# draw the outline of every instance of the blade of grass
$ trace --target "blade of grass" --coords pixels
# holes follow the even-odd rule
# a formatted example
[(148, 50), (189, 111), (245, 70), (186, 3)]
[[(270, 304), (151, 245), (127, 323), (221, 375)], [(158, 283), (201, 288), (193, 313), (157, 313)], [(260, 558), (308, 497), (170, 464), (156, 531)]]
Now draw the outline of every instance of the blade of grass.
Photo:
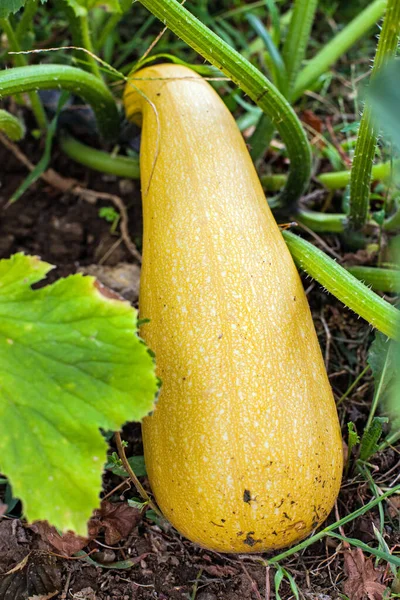
[(295, 101), (324, 73), (354, 44), (360, 39), (377, 23), (384, 13), (387, 4), (386, 0), (375, 0), (359, 14), (341, 31), (327, 44), (323, 48), (314, 58), (310, 60), (306, 66), (299, 74), (295, 83), (292, 100)]

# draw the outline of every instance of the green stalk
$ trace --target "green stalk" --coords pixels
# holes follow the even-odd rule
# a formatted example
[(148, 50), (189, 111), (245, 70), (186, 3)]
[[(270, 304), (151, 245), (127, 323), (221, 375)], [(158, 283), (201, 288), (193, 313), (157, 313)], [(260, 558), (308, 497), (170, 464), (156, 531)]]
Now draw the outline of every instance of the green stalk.
[(378, 505), (385, 499), (394, 494), (400, 492), (400, 485), (397, 485), (380, 496), (374, 499), (357, 510), (332, 524), (326, 527), (321, 531), (293, 547), (277, 555), (267, 562), (272, 565), (285, 559), (294, 554), (303, 550), (316, 542), (329, 535), (335, 530), (365, 514)]
[[(379, 127), (372, 114), (371, 103), (367, 100), (361, 121), (354, 154), (350, 185), (349, 218), (349, 225), (354, 230), (360, 230), (367, 222), (369, 210), (370, 183), (372, 166), (377, 146)], [(400, 30), (400, 0), (388, 0), (387, 10), (379, 40), (371, 76), (371, 81), (391, 56), (395, 55), (397, 49)]]
[(106, 85), (99, 79), (90, 73), (74, 67), (63, 65), (48, 65), (42, 64), (8, 69), (0, 72), (0, 99), (12, 95), (42, 89), (65, 89), (81, 97), (91, 105), (95, 113), (99, 129), (103, 136), (107, 139), (113, 139), (118, 135), (120, 118), (115, 101)]
[(100, 35), (99, 39), (96, 44), (98, 51), (102, 49), (106, 42), (108, 37), (116, 27), (119, 22), (123, 17), (122, 13), (115, 13), (110, 15)]
[(90, 168), (100, 172), (115, 175), (119, 177), (134, 179), (139, 179), (140, 175), (139, 170), (139, 162), (138, 158), (131, 158), (126, 156), (114, 155), (90, 147), (67, 134), (63, 134), (60, 138), (59, 143), (61, 148), (65, 154), (73, 160)]
[(373, 290), (384, 292), (396, 293), (400, 292), (400, 270), (396, 269), (387, 269), (375, 267), (355, 266), (350, 267), (346, 267), (349, 272), (365, 284), (372, 287)]
[(311, 171), (311, 152), (306, 133), (291, 106), (281, 94), (262, 73), (198, 20), (176, 0), (139, 0), (148, 10), (156, 16), (178, 36), (211, 63), (222, 71), (248, 95), (274, 122), (287, 149), (291, 164), (290, 173), (284, 190), (281, 196), (282, 204), (294, 205), (308, 185)]
[(400, 312), (390, 304), (376, 294), (323, 252), (305, 240), (288, 231), (283, 231), (282, 233), (294, 260), (298, 266), (317, 281), (333, 295), (356, 313), (366, 320), (374, 327), (389, 337), (395, 339), (398, 333), (398, 328), (400, 320)]
[(89, 63), (90, 69), (94, 76), (102, 80), (102, 77), (98, 63), (94, 57), (94, 50), (91, 37), (88, 16), (87, 14), (78, 16), (79, 21), (82, 43), (83, 47), (90, 53), (86, 53), (86, 57)]
[(283, 49), (283, 57), (286, 67), (289, 91), (289, 97), (290, 99), (295, 82), (304, 59), (314, 18), (318, 3), (318, 0), (295, 0), (294, 5), (293, 12)]
[[(267, 191), (276, 192), (280, 190), (285, 184), (287, 179), (286, 175), (282, 174), (278, 174), (274, 175), (264, 175), (260, 177), (260, 180), (264, 189)], [(250, 138), (250, 145), (252, 142), (252, 138)]]
[(19, 43), (21, 43), (21, 41), (26, 32), (32, 29), (33, 20), (37, 11), (38, 7), (38, 0), (27, 0), (24, 7), (23, 13), (19, 22), (16, 28), (16, 37)]
[(296, 220), (302, 223), (315, 232), (324, 232), (339, 233), (344, 231), (347, 219), (345, 214), (331, 213), (324, 213), (308, 210), (299, 210), (296, 214)]
[[(350, 182), (351, 171), (349, 170), (342, 171), (323, 173), (317, 176), (315, 179), (326, 188), (330, 190), (335, 190), (345, 188)], [(386, 180), (390, 179), (392, 172), (395, 168), (400, 167), (400, 160), (398, 160), (393, 162), (389, 161), (377, 164), (372, 167), (371, 176), (371, 181), (382, 180)], [(264, 189), (275, 192), (282, 188), (286, 180), (286, 176), (281, 174), (276, 175), (265, 175), (260, 178)]]
[[(28, 95), (33, 113), (38, 126), (43, 131), (47, 128), (47, 118), (43, 106), (35, 88), (29, 90)], [(6, 35), (11, 51), (18, 52), (21, 50), (18, 40), (10, 23), (7, 18), (0, 19), (0, 26)], [(13, 60), (17, 67), (22, 67), (27, 65), (27, 60), (25, 55), (17, 54), (13, 56)]]
[(293, 95), (293, 102), (297, 99), (324, 73), (357, 41), (365, 35), (371, 27), (377, 23), (384, 13), (386, 6), (386, 0), (375, 0), (356, 17), (321, 50), (314, 58), (310, 60), (305, 68), (300, 73), (296, 80)]
[(25, 127), (18, 118), (11, 114), (6, 110), (0, 109), (0, 131), (4, 131), (8, 138), (13, 141), (17, 141), (21, 140), (24, 136), (25, 132)]

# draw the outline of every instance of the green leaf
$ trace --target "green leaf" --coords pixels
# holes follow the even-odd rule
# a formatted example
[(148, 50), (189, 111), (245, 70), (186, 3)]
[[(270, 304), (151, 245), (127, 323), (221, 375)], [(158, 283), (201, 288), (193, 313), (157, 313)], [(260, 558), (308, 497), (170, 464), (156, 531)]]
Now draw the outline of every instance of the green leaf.
[(360, 460), (367, 461), (371, 456), (377, 452), (379, 448), (377, 443), (382, 435), (383, 424), (388, 422), (388, 418), (384, 417), (374, 417), (371, 424), (369, 428), (364, 431), (361, 441), (360, 454)]
[(356, 445), (360, 443), (360, 438), (358, 435), (353, 422), (349, 422), (347, 425), (348, 429), (348, 453), (349, 459), (353, 449)]
[(389, 340), (386, 336), (381, 333), (377, 332), (375, 338), (370, 347), (368, 355), (367, 361), (371, 368), (374, 377), (375, 389), (374, 397), (380, 398), (384, 395), (388, 388), (393, 382), (396, 372), (396, 364), (397, 366), (396, 353), (398, 344), (393, 340)]
[(11, 14), (16, 12), (23, 7), (26, 1), (27, 0), (1, 0), (0, 5), (0, 18), (6, 18)]
[[(110, 459), (104, 467), (109, 470), (114, 474), (125, 478), (129, 476), (122, 464), (122, 462), (115, 453), (110, 457)], [(145, 476), (147, 474), (146, 470), (143, 456), (133, 456), (128, 458), (128, 462), (136, 476), (139, 477)]]
[(15, 495), (23, 501), (25, 514), (29, 520), (47, 520), (61, 530), (72, 530), (81, 535), (86, 535), (86, 523), (94, 508), (98, 507), (102, 472), (106, 457), (107, 444), (99, 430), (119, 430), (126, 421), (139, 421), (151, 411), (157, 388), (153, 360), (136, 332), (136, 311), (127, 303), (102, 294), (94, 278), (74, 275), (33, 291), (31, 285), (42, 280), (52, 267), (38, 258), (18, 254), (0, 263), (0, 469), (10, 480)]

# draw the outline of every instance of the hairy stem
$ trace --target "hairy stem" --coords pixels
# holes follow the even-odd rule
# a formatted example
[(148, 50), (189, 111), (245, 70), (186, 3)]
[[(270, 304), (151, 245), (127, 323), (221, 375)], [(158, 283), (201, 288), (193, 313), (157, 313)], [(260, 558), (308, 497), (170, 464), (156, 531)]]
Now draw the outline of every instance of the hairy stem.
[(0, 99), (12, 95), (42, 89), (65, 89), (81, 97), (91, 105), (95, 113), (99, 129), (106, 139), (113, 139), (118, 135), (119, 127), (119, 113), (113, 96), (102, 80), (89, 73), (74, 67), (62, 65), (48, 65), (42, 64), (8, 69), (0, 72)]
[[(367, 222), (369, 211), (370, 184), (372, 167), (378, 139), (379, 127), (372, 114), (371, 105), (367, 99), (361, 121), (356, 144), (350, 182), (349, 223), (350, 227), (355, 230), (360, 230)], [(374, 62), (371, 79), (373, 79), (388, 59), (396, 53), (400, 29), (400, 0), (388, 0), (387, 8)]]
[(349, 272), (365, 284), (372, 287), (373, 290), (384, 292), (396, 293), (400, 292), (400, 270), (391, 268), (386, 269), (377, 267), (353, 266), (351, 267), (346, 267)]
[(283, 57), (286, 67), (289, 91), (289, 98), (291, 97), (291, 93), (303, 61), (304, 59), (314, 18), (316, 10), (318, 4), (318, 0), (295, 0), (294, 6), (289, 28), (283, 49)]
[(298, 266), (317, 281), (333, 295), (356, 313), (365, 319), (374, 327), (392, 339), (397, 338), (400, 319), (400, 312), (390, 304), (376, 294), (323, 252), (305, 240), (288, 231), (283, 231), (282, 234), (295, 261)]
[(60, 138), (59, 143), (61, 148), (65, 154), (73, 160), (90, 168), (97, 171), (118, 176), (119, 177), (134, 179), (139, 179), (140, 175), (139, 168), (139, 162), (138, 158), (132, 158), (125, 156), (117, 155), (113, 155), (103, 151), (98, 150), (84, 144), (68, 134), (63, 134)]

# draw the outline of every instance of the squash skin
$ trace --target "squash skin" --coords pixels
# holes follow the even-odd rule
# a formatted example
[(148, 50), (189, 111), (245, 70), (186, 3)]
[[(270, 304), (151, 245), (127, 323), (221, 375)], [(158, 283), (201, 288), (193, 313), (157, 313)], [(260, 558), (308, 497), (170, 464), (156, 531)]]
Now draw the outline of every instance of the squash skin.
[(165, 64), (146, 68), (134, 74), (125, 89), (124, 102), (128, 118), (135, 119), (142, 113), (141, 168), (144, 230), (140, 301), (140, 316), (151, 320), (141, 328), (141, 336), (156, 354), (157, 372), (163, 382), (155, 412), (143, 421), (144, 453), (150, 483), (161, 511), (184, 536), (205, 547), (219, 552), (260, 552), (286, 547), (306, 537), (330, 512), (339, 491), (342, 468), (342, 442), (336, 410), (307, 300), (297, 270), (268, 206), (247, 148), (232, 116), (212, 87), (187, 67)]

